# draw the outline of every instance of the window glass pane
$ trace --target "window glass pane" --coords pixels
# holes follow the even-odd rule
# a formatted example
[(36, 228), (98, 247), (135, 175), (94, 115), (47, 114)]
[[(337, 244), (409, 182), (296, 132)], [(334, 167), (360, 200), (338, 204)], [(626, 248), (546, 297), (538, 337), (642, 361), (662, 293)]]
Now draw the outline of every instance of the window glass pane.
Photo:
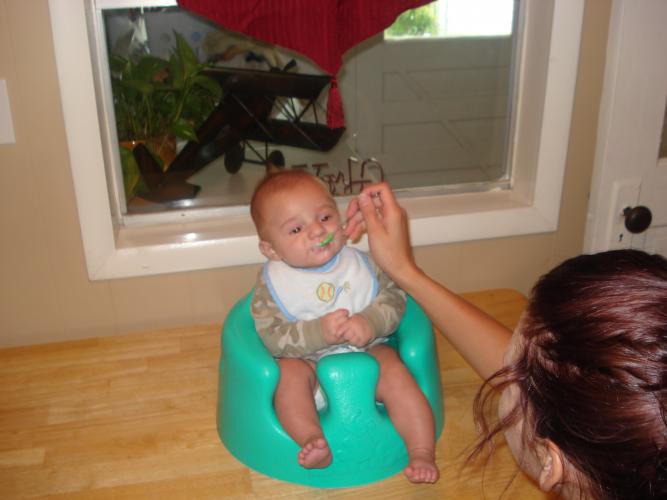
[[(119, 154), (108, 159), (108, 167), (122, 172), (125, 212), (130, 215), (175, 209), (246, 206), (255, 185), (269, 170), (279, 168), (307, 168), (325, 180), (337, 196), (357, 192), (364, 183), (386, 179), (396, 188), (420, 191), (464, 191), (506, 187), (509, 182), (508, 139), (511, 117), (515, 9), (513, 0), (490, 2), (505, 5), (501, 14), (478, 2), (440, 1), (416, 10), (427, 14), (414, 16), (415, 29), (402, 16), (394, 26), (347, 53), (338, 79), (345, 109), (345, 129), (332, 130), (325, 126), (329, 77), (308, 59), (293, 52), (225, 30), (204, 19), (174, 7), (156, 8), (107, 9), (101, 12), (105, 32), (96, 36), (106, 44), (110, 85), (115, 117), (110, 142), (118, 145)], [(429, 35), (422, 38), (403, 38), (407, 33)]]
[(512, 34), (514, 9), (514, 0), (437, 0), (422, 7), (405, 12), (396, 21), (384, 34), (388, 38), (427, 37), (468, 37), (491, 36), (508, 36)]

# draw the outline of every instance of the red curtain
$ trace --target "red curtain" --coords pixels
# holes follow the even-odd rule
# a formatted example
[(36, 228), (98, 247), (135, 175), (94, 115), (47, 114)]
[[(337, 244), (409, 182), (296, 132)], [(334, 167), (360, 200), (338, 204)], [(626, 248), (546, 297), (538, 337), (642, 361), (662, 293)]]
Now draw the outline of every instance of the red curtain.
[(227, 29), (245, 34), (298, 52), (308, 57), (333, 77), (330, 87), (327, 114), (327, 123), (332, 129), (345, 125), (342, 104), (335, 77), (342, 63), (342, 55), (355, 45), (390, 26), (398, 15), (406, 10), (426, 4), (433, 0), (178, 0), (179, 6), (212, 20)]

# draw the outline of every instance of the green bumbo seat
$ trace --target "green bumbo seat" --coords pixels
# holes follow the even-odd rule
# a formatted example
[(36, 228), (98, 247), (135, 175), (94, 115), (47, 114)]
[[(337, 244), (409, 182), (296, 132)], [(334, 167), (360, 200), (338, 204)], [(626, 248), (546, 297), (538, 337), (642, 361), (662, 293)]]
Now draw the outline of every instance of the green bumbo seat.
[[(222, 352), (219, 371), (219, 389), (217, 427), (221, 440), (232, 455), (248, 467), (273, 478), (314, 487), (349, 487), (378, 481), (393, 475), (402, 470), (409, 463), (405, 446), (389, 419), (383, 405), (376, 403), (374, 396), (380, 367), (372, 356), (360, 352), (329, 355), (317, 364), (317, 374), (328, 404), (320, 413), (321, 424), (333, 456), (332, 465), (323, 469), (305, 469), (297, 464), (298, 445), (286, 434), (276, 416), (272, 400), (279, 377), (278, 365), (264, 346), (256, 332), (250, 310), (252, 292), (234, 306), (226, 319), (222, 333)], [(444, 420), (441, 387), (432, 327), (423, 310), (408, 296), (406, 311), (398, 329), (390, 339), (430, 403), (435, 417), (436, 436), (440, 435)]]

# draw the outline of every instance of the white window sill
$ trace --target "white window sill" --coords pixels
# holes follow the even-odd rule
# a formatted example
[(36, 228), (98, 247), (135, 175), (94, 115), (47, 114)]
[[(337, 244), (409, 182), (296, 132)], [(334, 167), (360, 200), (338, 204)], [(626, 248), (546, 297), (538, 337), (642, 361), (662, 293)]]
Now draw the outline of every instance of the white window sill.
[[(228, 266), (259, 263), (265, 260), (258, 250), (256, 233), (248, 215), (241, 215), (216, 222), (206, 221), (154, 226), (140, 226), (126, 227), (116, 231), (115, 246), (99, 259), (99, 265), (92, 269), (91, 279), (106, 279), (215, 268)], [(556, 228), (557, 220), (542, 213), (538, 208), (515, 199), (510, 191), (503, 192), (450, 196), (445, 199), (413, 198), (400, 200), (410, 215), (412, 241), (415, 246), (552, 231)], [(366, 237), (354, 246), (367, 250)]]

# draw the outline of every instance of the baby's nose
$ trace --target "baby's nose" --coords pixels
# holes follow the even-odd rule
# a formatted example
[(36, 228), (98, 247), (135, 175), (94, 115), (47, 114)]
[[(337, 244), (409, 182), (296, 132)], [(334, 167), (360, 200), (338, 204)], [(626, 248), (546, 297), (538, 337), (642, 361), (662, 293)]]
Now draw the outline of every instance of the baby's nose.
[(310, 236), (314, 238), (316, 238), (320, 237), (326, 233), (326, 229), (322, 223), (318, 221), (310, 225)]

